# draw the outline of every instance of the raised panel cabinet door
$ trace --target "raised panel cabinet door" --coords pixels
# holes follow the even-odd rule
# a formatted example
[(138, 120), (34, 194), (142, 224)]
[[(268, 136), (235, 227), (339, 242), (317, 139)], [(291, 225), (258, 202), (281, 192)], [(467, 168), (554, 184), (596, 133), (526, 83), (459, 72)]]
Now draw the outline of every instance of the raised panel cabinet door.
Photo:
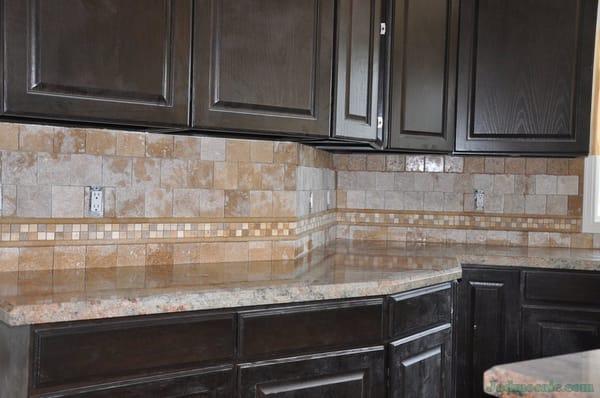
[(522, 360), (566, 354), (595, 349), (600, 349), (600, 312), (570, 310), (555, 308), (527, 308), (523, 308), (523, 335)]
[(195, 4), (195, 23), (193, 97), (193, 127), (209, 130), (243, 132), (268, 133), (280, 135), (307, 135), (330, 136), (334, 15), (334, 0), (198, 0)]
[(385, 395), (385, 355), (383, 346), (373, 347), (311, 355), (291, 357), (273, 360), (243, 364), (239, 365), (237, 385), (239, 398), (252, 398), (256, 397), (271, 398), (290, 398), (294, 397), (311, 398), (379, 398)]
[(85, 387), (38, 396), (42, 398), (112, 398), (116, 397), (121, 398), (228, 398), (232, 396), (233, 375), (232, 366), (225, 366), (220, 368), (213, 368), (168, 374), (157, 377), (140, 379), (104, 385)]
[(184, 126), (188, 124), (189, 96), (189, 77), (191, 44), (191, 0), (127, 0), (88, 1), (84, 0), (6, 0), (4, 10), (5, 78), (5, 96), (4, 111), (9, 115), (122, 124)]
[(597, 0), (463, 0), (461, 4), (459, 66), (458, 77), (456, 150), (465, 152), (526, 153), (588, 153), (589, 144), (594, 50), (597, 8)]
[(458, 33), (459, 0), (397, 0), (392, 3), (392, 39), (390, 61), (389, 144), (391, 148), (425, 151), (448, 152), (454, 150), (455, 120), (455, 101)]
[(448, 323), (390, 343), (390, 385), (389, 398), (452, 398), (452, 343), (451, 324)]
[(382, 21), (382, 0), (343, 0), (338, 2), (337, 11), (336, 49), (337, 61), (335, 76), (336, 81), (335, 100), (335, 125), (334, 136), (361, 140), (382, 141), (382, 128), (378, 127), (380, 50), (381, 42), (380, 25)]
[(463, 278), (458, 287), (455, 317), (455, 329), (456, 381), (457, 397), (465, 398), (486, 397), (483, 391), (483, 372), (497, 364), (517, 361), (519, 357), (520, 305), (520, 272), (521, 271), (463, 267)]

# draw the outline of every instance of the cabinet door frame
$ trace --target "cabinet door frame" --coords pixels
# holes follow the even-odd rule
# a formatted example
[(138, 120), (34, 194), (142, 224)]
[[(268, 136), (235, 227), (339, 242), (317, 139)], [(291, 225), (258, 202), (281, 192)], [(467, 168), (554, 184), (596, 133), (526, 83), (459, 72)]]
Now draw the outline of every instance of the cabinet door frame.
[(458, 67), (456, 138), (456, 152), (508, 154), (513, 153), (534, 153), (547, 154), (554, 153), (563, 155), (589, 153), (590, 117), (594, 55), (594, 35), (596, 24), (597, 0), (573, 0), (579, 2), (578, 33), (578, 48), (576, 69), (571, 110), (571, 139), (547, 139), (536, 141), (535, 136), (531, 139), (493, 137), (473, 137), (474, 129), (474, 102), (475, 91), (474, 80), (476, 75), (475, 64), (477, 55), (475, 47), (477, 38), (477, 13), (479, 0), (462, 0), (460, 15), (460, 36)]
[(442, 129), (440, 133), (435, 132), (403, 131), (405, 106), (404, 95), (405, 89), (404, 80), (406, 58), (404, 44), (406, 40), (406, 21), (409, 1), (418, 1), (416, 0), (391, 0), (389, 10), (389, 23), (388, 34), (389, 38), (388, 75), (388, 140), (387, 145), (390, 149), (423, 152), (452, 152), (454, 148), (455, 136), (456, 106), (456, 79), (458, 48), (459, 10), (459, 0), (447, 0), (447, 14), (446, 37), (444, 102), (443, 106)]
[(6, 52), (3, 112), (8, 115), (38, 118), (142, 126), (163, 126), (182, 127), (188, 125), (190, 103), (189, 84), (191, 61), (192, 0), (165, 0), (165, 10), (170, 18), (169, 29), (169, 43), (165, 55), (168, 59), (161, 60), (165, 73), (163, 77), (161, 98), (137, 97), (130, 93), (107, 93), (104, 97), (101, 92), (78, 93), (74, 91), (70, 93), (58, 88), (46, 87), (34, 82), (32, 75), (35, 71), (32, 46), (35, 46), (33, 28), (36, 19), (34, 5), (38, 0), (5, 0), (3, 10), (4, 25), (3, 30), (3, 44)]
[(237, 132), (283, 136), (306, 136), (329, 137), (331, 129), (334, 32), (334, 0), (314, 0), (316, 24), (314, 31), (316, 48), (313, 69), (312, 103), (307, 114), (305, 109), (288, 109), (275, 106), (260, 108), (251, 104), (228, 104), (218, 99), (218, 88), (213, 80), (220, 74), (215, 71), (218, 44), (214, 42), (220, 37), (215, 31), (215, 20), (218, 15), (218, 0), (197, 0), (195, 4), (194, 19), (194, 45), (192, 57), (194, 62), (192, 85), (192, 128), (220, 132)]

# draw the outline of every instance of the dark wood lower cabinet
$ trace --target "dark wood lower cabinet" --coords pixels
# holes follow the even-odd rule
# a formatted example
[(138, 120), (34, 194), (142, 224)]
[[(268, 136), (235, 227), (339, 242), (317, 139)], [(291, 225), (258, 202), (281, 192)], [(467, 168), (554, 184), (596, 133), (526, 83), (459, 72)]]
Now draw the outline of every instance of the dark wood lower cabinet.
[(390, 343), (390, 398), (419, 398), (423, 397), (448, 398), (452, 397), (452, 344), (451, 325), (448, 323)]
[(337, 397), (352, 398), (370, 398), (383, 397), (385, 393), (385, 353), (383, 346), (322, 354), (251, 363), (240, 365), (238, 376), (238, 398), (260, 397), (281, 398), (301, 397), (306, 398)]

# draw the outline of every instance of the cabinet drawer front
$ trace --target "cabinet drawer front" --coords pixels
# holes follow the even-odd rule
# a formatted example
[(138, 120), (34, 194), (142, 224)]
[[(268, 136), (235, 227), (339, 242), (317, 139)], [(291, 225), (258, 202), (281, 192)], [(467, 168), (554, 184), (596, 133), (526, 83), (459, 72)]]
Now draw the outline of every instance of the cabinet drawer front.
[(438, 324), (450, 322), (452, 310), (452, 286), (450, 283), (399, 294), (390, 297), (390, 303), (389, 307), (390, 315), (390, 328), (389, 333), (392, 337), (416, 332)]
[(555, 303), (590, 305), (600, 305), (600, 275), (597, 273), (588, 272), (562, 271), (524, 271), (524, 299), (530, 301), (545, 301)]
[(378, 298), (337, 303), (326, 303), (285, 307), (269, 310), (260, 310), (248, 311), (240, 313), (239, 351), (242, 358), (265, 357), (281, 354), (290, 354), (309, 350), (313, 351), (337, 347), (350, 347), (380, 343), (382, 339), (382, 314), (383, 300)]
[(124, 398), (154, 397), (167, 398), (227, 398), (231, 397), (233, 371), (231, 365), (218, 369), (180, 372), (176, 374), (169, 374), (158, 377), (141, 379), (115, 384), (95, 386), (90, 388), (85, 388), (70, 390), (43, 396), (43, 398), (111, 398), (115, 397)]
[(56, 327), (43, 327), (34, 329), (33, 388), (46, 388), (64, 385), (92, 383), (136, 375), (145, 375), (162, 370), (172, 370), (196, 367), (229, 361), (233, 358), (234, 346), (234, 334), (233, 313), (221, 314), (181, 315), (135, 320), (88, 322)]

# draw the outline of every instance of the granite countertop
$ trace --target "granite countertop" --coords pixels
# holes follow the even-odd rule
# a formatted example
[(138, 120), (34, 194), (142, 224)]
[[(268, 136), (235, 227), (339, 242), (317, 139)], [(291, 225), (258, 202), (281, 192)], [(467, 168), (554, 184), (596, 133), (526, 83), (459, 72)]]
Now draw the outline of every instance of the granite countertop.
[(383, 295), (390, 294), (458, 279), (462, 276), (461, 264), (472, 264), (600, 271), (600, 250), (503, 247), (472, 245), (415, 244), (398, 242), (337, 240), (296, 261), (197, 264), (158, 266), (101, 268), (40, 271), (0, 272), (0, 320), (12, 326), (31, 324), (210, 309)]
[(484, 373), (484, 388), (487, 393), (501, 398), (520, 397), (550, 398), (557, 397), (563, 398), (574, 397), (581, 398), (600, 397), (600, 350), (577, 353), (495, 366)]
[(455, 257), (438, 254), (430, 256), (425, 253), (416, 254), (384, 243), (336, 241), (296, 261), (270, 262), (250, 262), (80, 269), (0, 273), (0, 320), (12, 326), (42, 323), (224, 308), (382, 295), (395, 293), (455, 280), (461, 277), (461, 267)]

